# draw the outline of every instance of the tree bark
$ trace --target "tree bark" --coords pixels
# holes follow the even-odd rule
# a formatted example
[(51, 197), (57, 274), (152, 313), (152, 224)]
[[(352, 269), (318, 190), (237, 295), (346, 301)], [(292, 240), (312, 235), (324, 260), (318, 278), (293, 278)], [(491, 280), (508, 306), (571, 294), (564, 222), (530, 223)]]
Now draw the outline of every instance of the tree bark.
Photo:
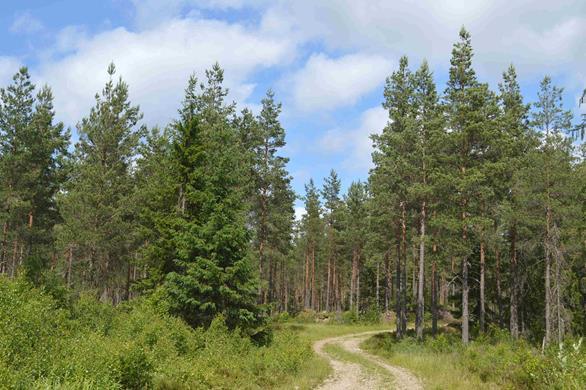
[(503, 311), (502, 294), (501, 287), (500, 264), (500, 251), (497, 246), (495, 253), (496, 261), (496, 287), (497, 291), (496, 293), (498, 316), (499, 328), (503, 328)]
[(510, 330), (511, 336), (515, 339), (519, 337), (518, 322), (518, 270), (517, 261), (516, 238), (516, 228), (514, 225), (511, 230), (510, 256), (511, 260), (511, 273), (510, 277), (511, 283), (510, 290)]
[(426, 212), (426, 204), (424, 201), (421, 208), (420, 229), (419, 258), (419, 273), (418, 277), (417, 300), (416, 330), (417, 338), (421, 340), (423, 338), (424, 318), (424, 288), (425, 244)]
[(485, 328), (485, 318), (486, 314), (485, 305), (485, 246), (483, 241), (481, 241), (480, 246), (480, 319), (479, 317), (480, 332), (484, 333), (486, 329)]
[(437, 274), (436, 261), (434, 260), (432, 264), (431, 293), (431, 301), (432, 323), (432, 335), (434, 338), (437, 334), (438, 311), (437, 304)]

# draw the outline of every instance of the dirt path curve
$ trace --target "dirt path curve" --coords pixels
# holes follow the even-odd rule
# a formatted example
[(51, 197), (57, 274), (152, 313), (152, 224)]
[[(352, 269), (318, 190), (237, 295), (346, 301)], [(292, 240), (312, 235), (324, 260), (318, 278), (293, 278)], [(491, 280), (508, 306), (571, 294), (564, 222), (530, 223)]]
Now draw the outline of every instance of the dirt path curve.
[[(362, 350), (359, 346), (362, 341), (374, 334), (381, 333), (380, 331), (365, 332), (320, 340), (314, 343), (314, 350), (318, 355), (327, 359), (334, 371), (332, 375), (323, 383), (318, 388), (319, 390), (358, 389), (370, 390), (377, 389), (387, 389), (416, 390), (423, 389), (421, 381), (413, 374), (406, 369), (388, 364), (379, 358)], [(367, 360), (390, 373), (394, 378), (394, 382), (390, 383), (380, 376), (368, 371), (361, 364), (346, 362), (335, 358), (323, 350), (327, 344), (335, 344), (342, 348), (348, 352), (359, 356), (363, 359)]]

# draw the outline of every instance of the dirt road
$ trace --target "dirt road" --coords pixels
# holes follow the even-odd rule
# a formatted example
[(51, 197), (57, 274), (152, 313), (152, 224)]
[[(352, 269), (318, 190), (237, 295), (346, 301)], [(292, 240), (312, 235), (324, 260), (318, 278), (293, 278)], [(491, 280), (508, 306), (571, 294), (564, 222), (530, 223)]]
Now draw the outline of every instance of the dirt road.
[[(375, 389), (406, 389), (413, 390), (423, 389), (421, 381), (413, 374), (406, 369), (388, 364), (379, 358), (362, 350), (359, 346), (361, 342), (373, 334), (380, 333), (380, 331), (372, 331), (319, 340), (314, 345), (314, 349), (317, 354), (328, 360), (334, 372), (323, 384), (318, 387), (319, 390), (358, 389), (370, 390)], [(367, 361), (377, 368), (377, 371), (384, 370), (393, 378), (390, 382), (386, 375), (380, 375), (372, 369), (368, 370), (363, 364), (345, 361), (333, 356), (324, 350), (326, 345), (335, 345), (347, 352), (357, 356), (356, 361)]]

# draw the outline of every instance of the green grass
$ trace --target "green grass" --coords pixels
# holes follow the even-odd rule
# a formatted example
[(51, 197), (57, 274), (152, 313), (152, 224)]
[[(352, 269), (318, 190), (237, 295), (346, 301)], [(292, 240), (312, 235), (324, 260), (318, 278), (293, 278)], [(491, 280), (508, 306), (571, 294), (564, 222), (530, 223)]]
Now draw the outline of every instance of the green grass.
[(386, 334), (373, 336), (362, 343), (361, 347), (365, 350), (379, 356), (392, 365), (404, 367), (423, 379), (425, 389), (495, 389), (500, 388), (497, 384), (483, 382), (480, 377), (462, 366), (460, 352), (435, 352), (418, 343), (412, 339), (407, 339), (399, 343), (394, 340), (394, 334)]

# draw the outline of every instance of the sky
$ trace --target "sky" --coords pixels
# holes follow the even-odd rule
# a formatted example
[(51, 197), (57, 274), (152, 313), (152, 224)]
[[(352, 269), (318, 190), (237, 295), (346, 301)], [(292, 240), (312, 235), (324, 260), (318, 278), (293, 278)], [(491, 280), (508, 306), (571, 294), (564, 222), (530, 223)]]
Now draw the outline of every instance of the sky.
[[(0, 2), (0, 85), (6, 85), (19, 66), (27, 65), (36, 84), (49, 84), (54, 90), (57, 119), (72, 128), (87, 114), (107, 78), (106, 66), (114, 61), (120, 75), (129, 83), (131, 100), (142, 108), (146, 126), (165, 126), (175, 118), (189, 74), (204, 76), (204, 71), (217, 61), (225, 69), (225, 84), (230, 90), (229, 98), (257, 112), (266, 90), (271, 88), (283, 106), (281, 120), (287, 132), (287, 145), (281, 154), (290, 158), (289, 168), (295, 191), (303, 195), (305, 183), (312, 177), (319, 186), (332, 168), (337, 171), (345, 188), (353, 181), (366, 179), (371, 163), (370, 134), (380, 132), (387, 122), (387, 115), (381, 106), (385, 79), (396, 67), (401, 56), (407, 55), (414, 69), (426, 58), (433, 70), (440, 92), (445, 88), (452, 44), (458, 39), (458, 32), (463, 25), (471, 32), (475, 55), (473, 64), (481, 81), (487, 82), (496, 90), (503, 70), (514, 63), (527, 102), (534, 102), (539, 81), (546, 75), (551, 76), (555, 84), (565, 89), (565, 105), (579, 114), (578, 102), (586, 83), (586, 1), (582, 0), (357, 0), (87, 0), (22, 0)], [(302, 201), (297, 201), (297, 213), (302, 212)]]

